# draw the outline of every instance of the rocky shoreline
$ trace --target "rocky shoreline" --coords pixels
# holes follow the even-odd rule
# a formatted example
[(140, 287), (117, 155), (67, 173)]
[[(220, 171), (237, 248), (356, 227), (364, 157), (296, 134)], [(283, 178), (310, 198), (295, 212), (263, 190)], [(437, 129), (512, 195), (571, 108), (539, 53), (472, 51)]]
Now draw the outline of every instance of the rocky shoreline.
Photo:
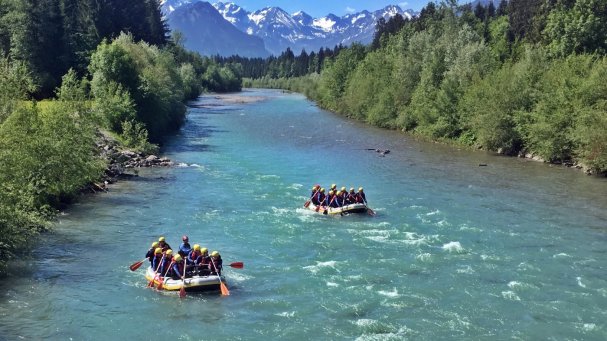
[(128, 171), (138, 168), (151, 167), (170, 167), (174, 166), (174, 162), (165, 157), (159, 157), (153, 154), (148, 154), (141, 152), (137, 152), (123, 147), (114, 139), (102, 133), (96, 146), (99, 151), (99, 156), (107, 162), (107, 166), (102, 176), (98, 181), (90, 183), (81, 190), (85, 193), (95, 193), (108, 190), (108, 185), (116, 182), (120, 179), (133, 177), (138, 175)]

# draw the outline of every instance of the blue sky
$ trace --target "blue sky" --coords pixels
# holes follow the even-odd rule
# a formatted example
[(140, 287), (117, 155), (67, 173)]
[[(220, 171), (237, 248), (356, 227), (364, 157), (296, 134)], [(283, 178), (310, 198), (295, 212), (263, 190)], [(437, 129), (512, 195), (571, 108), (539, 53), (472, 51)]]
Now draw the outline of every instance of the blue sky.
[(223, 2), (231, 1), (251, 12), (266, 7), (279, 7), (291, 14), (300, 10), (302, 10), (314, 17), (319, 17), (324, 16), (330, 13), (340, 16), (350, 13), (365, 10), (373, 11), (395, 3), (404, 9), (411, 9), (419, 11), (429, 0), (410, 0), (406, 1), (400, 0), (314, 0), (301, 0), (299, 1), (289, 0), (224, 0)]

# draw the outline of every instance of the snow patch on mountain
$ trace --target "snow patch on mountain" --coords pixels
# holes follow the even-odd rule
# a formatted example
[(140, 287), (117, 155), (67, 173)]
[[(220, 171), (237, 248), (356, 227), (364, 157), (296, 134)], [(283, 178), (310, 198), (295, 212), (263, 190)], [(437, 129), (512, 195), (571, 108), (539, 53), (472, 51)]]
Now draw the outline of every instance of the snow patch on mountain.
[[(281, 53), (288, 48), (297, 53), (303, 49), (309, 52), (316, 51), (322, 47), (332, 47), (339, 44), (348, 45), (355, 42), (366, 44), (371, 42), (375, 31), (375, 24), (381, 18), (388, 19), (399, 13), (406, 19), (412, 19), (417, 13), (410, 10), (403, 11), (398, 5), (389, 5), (382, 9), (372, 12), (365, 10), (340, 17), (333, 14), (318, 18), (314, 18), (301, 10), (290, 15), (279, 7), (268, 7), (252, 12), (247, 11), (233, 2), (217, 2), (212, 5), (224, 19), (241, 31), (249, 35), (258, 37), (263, 39), (267, 50), (276, 55)], [(170, 13), (182, 6), (203, 0), (163, 0), (162, 4), (164, 13)]]

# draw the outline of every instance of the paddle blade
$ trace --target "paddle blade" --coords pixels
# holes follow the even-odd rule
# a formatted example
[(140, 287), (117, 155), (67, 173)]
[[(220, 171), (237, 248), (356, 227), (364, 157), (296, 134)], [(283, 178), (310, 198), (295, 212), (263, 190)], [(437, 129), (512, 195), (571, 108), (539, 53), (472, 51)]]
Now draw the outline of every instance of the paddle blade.
[(163, 282), (161, 279), (157, 287), (158, 290), (162, 290), (163, 288)]
[(153, 287), (154, 285), (154, 279), (153, 279), (148, 283), (147, 287)]
[(228, 265), (232, 267), (234, 268), (237, 268), (242, 269), (244, 266), (243, 262), (234, 262)]
[(181, 289), (180, 287), (179, 296), (180, 298), (184, 298), (186, 295), (186, 293), (184, 285), (182, 285)]
[(226, 296), (230, 295), (229, 291), (226, 285), (222, 282), (220, 282), (221, 295)]
[(136, 270), (142, 265), (144, 261), (140, 261), (138, 262), (137, 262), (133, 264), (129, 267), (131, 271), (135, 271)]
[(367, 211), (369, 215), (373, 216), (377, 215), (376, 214), (372, 209), (368, 208), (368, 211)]
[(308, 207), (310, 204), (311, 203), (309, 199), (308, 201), (305, 202), (304, 207), (307, 208), (308, 208)]

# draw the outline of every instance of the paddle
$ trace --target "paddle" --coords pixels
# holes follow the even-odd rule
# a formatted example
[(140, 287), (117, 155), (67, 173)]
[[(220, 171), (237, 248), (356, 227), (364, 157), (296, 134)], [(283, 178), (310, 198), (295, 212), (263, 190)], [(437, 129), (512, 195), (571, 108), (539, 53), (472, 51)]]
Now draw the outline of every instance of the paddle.
[[(167, 275), (171, 268), (174, 263), (173, 259), (167, 268), (163, 277), (162, 275), (161, 278), (166, 278)], [(157, 288), (158, 290), (162, 290), (163, 286), (163, 284), (164, 280), (160, 280), (158, 285)]]
[(376, 215), (375, 211), (368, 207), (367, 208), (367, 213), (372, 216), (375, 216)]
[(182, 278), (182, 285), (179, 292), (179, 296), (180, 298), (184, 298), (186, 296), (185, 285), (185, 274), (187, 266), (187, 258), (188, 257), (184, 258), (184, 264)]
[(213, 258), (211, 258), (211, 264), (212, 262), (214, 269), (215, 267), (215, 272), (216, 272), (220, 282), (221, 295), (226, 296), (230, 295), (229, 291), (227, 287), (221, 279), (221, 275), (220, 275), (218, 270), (213, 260)]
[(304, 204), (305, 209), (306, 207), (307, 209), (311, 202), (311, 200), (316, 194), (319, 189), (316, 191), (314, 191), (308, 200), (304, 203)]
[(234, 262), (229, 264), (230, 267), (242, 269), (244, 266), (243, 262)]
[(153, 287), (154, 285), (154, 280), (156, 279), (157, 273), (165, 257), (164, 255), (163, 255), (154, 273), (154, 277), (152, 279), (148, 284), (148, 287)]
[(142, 265), (145, 260), (148, 260), (148, 258), (146, 258), (142, 260), (135, 263), (134, 263), (129, 267), (131, 271), (135, 271)]

